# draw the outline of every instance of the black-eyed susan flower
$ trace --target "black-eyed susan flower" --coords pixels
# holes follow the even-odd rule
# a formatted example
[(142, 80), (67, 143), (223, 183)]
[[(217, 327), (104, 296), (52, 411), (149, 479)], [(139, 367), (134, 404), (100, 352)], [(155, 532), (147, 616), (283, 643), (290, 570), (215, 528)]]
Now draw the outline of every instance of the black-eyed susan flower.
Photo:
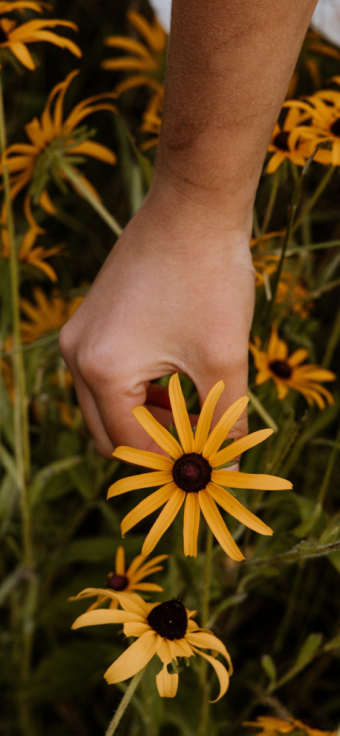
[[(161, 697), (175, 697), (178, 686), (178, 673), (170, 674), (167, 668), (172, 662), (177, 663), (178, 657), (190, 658), (198, 654), (208, 661), (214, 668), (220, 684), (220, 692), (214, 703), (221, 698), (228, 689), (232, 666), (229, 654), (224, 644), (207, 629), (202, 629), (192, 620), (197, 611), (190, 611), (178, 600), (172, 600), (162, 603), (147, 603), (136, 593), (119, 593), (97, 589), (86, 589), (77, 596), (80, 599), (89, 595), (106, 595), (119, 602), (123, 610), (99, 609), (85, 613), (76, 619), (72, 627), (76, 629), (85, 626), (112, 623), (124, 624), (124, 634), (128, 637), (136, 637), (136, 641), (109, 667), (104, 676), (109, 684), (120, 682), (132, 677), (145, 667), (156, 654), (164, 665), (156, 677), (157, 688)], [(221, 654), (227, 662), (229, 671), (217, 658), (200, 651), (201, 647)]]
[(170, 378), (169, 395), (174, 419), (179, 438), (179, 442), (160, 424), (144, 406), (135, 407), (132, 412), (139, 423), (168, 456), (161, 455), (127, 447), (117, 447), (112, 456), (127, 462), (152, 468), (155, 472), (120, 479), (109, 488), (108, 499), (133, 490), (162, 486), (136, 506), (123, 520), (121, 525), (122, 535), (151, 513), (164, 506), (146, 538), (141, 553), (148, 556), (184, 504), (184, 523), (183, 534), (185, 555), (197, 556), (197, 539), (201, 512), (224, 551), (234, 560), (243, 560), (243, 556), (227, 528), (216, 503), (242, 523), (253, 530), (265, 535), (272, 535), (272, 530), (243, 506), (226, 488), (277, 490), (291, 488), (291, 482), (273, 476), (241, 473), (226, 470), (220, 467), (231, 462), (242, 452), (256, 445), (273, 433), (270, 429), (261, 430), (236, 441), (231, 446), (219, 450), (233, 425), (243, 412), (248, 402), (247, 396), (240, 398), (227, 410), (209, 435), (210, 424), (216, 404), (224, 388), (224, 381), (219, 381), (210, 391), (203, 405), (194, 436), (180, 385), (179, 377), (177, 373)]
[(123, 91), (136, 87), (146, 85), (152, 88), (157, 92), (162, 92), (163, 88), (162, 84), (164, 75), (167, 43), (167, 35), (156, 17), (150, 22), (136, 11), (130, 10), (127, 14), (127, 18), (138, 33), (142, 37), (143, 41), (123, 36), (110, 36), (105, 39), (105, 44), (110, 47), (128, 52), (126, 55), (104, 60), (101, 64), (102, 68), (113, 71), (120, 71), (137, 72), (115, 87), (115, 91), (119, 96)]
[[(82, 157), (90, 156), (112, 165), (116, 162), (116, 155), (105, 146), (89, 139), (89, 134), (83, 126), (78, 127), (85, 117), (99, 110), (108, 110), (116, 112), (116, 108), (109, 102), (97, 102), (113, 95), (101, 94), (88, 98), (77, 104), (64, 121), (63, 118), (63, 108), (64, 98), (71, 81), (80, 72), (74, 71), (52, 89), (40, 120), (36, 118), (24, 127), (30, 143), (14, 144), (8, 147), (4, 155), (11, 178), (11, 194), (12, 200), (29, 183), (30, 187), (26, 200), (26, 217), (32, 227), (38, 227), (30, 212), (30, 201), (32, 197), (47, 213), (54, 215), (56, 211), (47, 191), (47, 186), (51, 177), (65, 187), (62, 183), (65, 178), (62, 168), (63, 161), (73, 164), (82, 160)], [(93, 196), (99, 200), (99, 195), (88, 180), (75, 169), (79, 177)], [(6, 209), (3, 208), (2, 220), (6, 220)], [(54, 101), (53, 115), (50, 109)]]
[(61, 329), (61, 328), (74, 313), (82, 301), (83, 297), (76, 297), (68, 301), (63, 298), (58, 292), (54, 292), (49, 298), (40, 287), (36, 287), (33, 292), (35, 304), (24, 298), (20, 298), (20, 307), (27, 320), (20, 322), (22, 341), (26, 343), (34, 342), (44, 335)]
[(254, 358), (255, 365), (258, 371), (255, 384), (260, 385), (270, 379), (274, 381), (279, 399), (284, 399), (290, 388), (302, 394), (310, 405), (315, 402), (320, 409), (325, 408), (325, 400), (330, 404), (334, 404), (333, 395), (318, 382), (335, 380), (336, 376), (330, 371), (313, 364), (300, 365), (305, 361), (309, 354), (305, 348), (299, 348), (289, 356), (287, 344), (279, 337), (276, 326), (273, 326), (267, 350), (261, 350), (259, 345), (250, 344), (250, 350)]
[(151, 134), (152, 137), (147, 139), (140, 146), (140, 148), (143, 152), (158, 144), (161, 125), (161, 117), (163, 102), (163, 93), (156, 93), (151, 96), (143, 115), (143, 120), (140, 129), (142, 133)]
[(292, 716), (289, 716), (289, 720), (285, 720), (271, 716), (262, 715), (264, 716), (258, 716), (254, 722), (244, 722), (243, 726), (250, 726), (259, 729), (257, 736), (276, 736), (279, 734), (287, 734), (296, 731), (304, 732), (309, 736), (335, 736), (337, 731), (324, 731), (313, 728), (301, 721), (296, 719)]
[[(142, 582), (145, 578), (164, 569), (159, 563), (167, 559), (168, 555), (160, 555), (147, 561), (143, 555), (139, 555), (135, 558), (127, 569), (125, 565), (125, 552), (123, 547), (119, 546), (116, 553), (115, 562), (115, 571), (108, 574), (106, 585), (106, 591), (125, 592), (139, 591), (154, 592), (162, 592), (163, 588), (158, 584), (147, 582)], [(119, 605), (118, 599), (114, 599), (106, 593), (97, 596), (97, 600), (86, 610), (90, 611), (95, 609), (109, 601), (109, 609), (117, 609)], [(94, 593), (88, 593), (88, 597), (92, 597)], [(71, 598), (68, 600), (74, 600), (77, 598)]]
[[(320, 163), (336, 166), (340, 166), (340, 92), (335, 90), (321, 90), (304, 100), (289, 101), (284, 105), (289, 106), (293, 109), (300, 109), (306, 118), (310, 120), (310, 124), (301, 126), (301, 133), (306, 140), (308, 140), (313, 150), (321, 144), (315, 154), (314, 159)], [(340, 83), (340, 77), (336, 77), (331, 80)]]
[(28, 9), (41, 13), (44, 8), (49, 7), (45, 2), (34, 2), (17, 0), (12, 2), (1, 2), (0, 5), (0, 59), (4, 59), (9, 51), (27, 68), (31, 70), (35, 69), (35, 63), (27, 47), (28, 44), (44, 41), (51, 43), (61, 48), (65, 48), (79, 58), (82, 56), (81, 50), (73, 41), (67, 38), (56, 34), (47, 29), (53, 28), (57, 26), (63, 26), (78, 31), (78, 27), (71, 21), (56, 19), (51, 20), (45, 19), (36, 19), (20, 24), (14, 20), (7, 17), (1, 17), (16, 10), (20, 11)]
[[(52, 282), (57, 282), (57, 274), (50, 264), (46, 263), (46, 259), (52, 256), (59, 254), (62, 249), (63, 245), (58, 245), (46, 248), (40, 245), (35, 245), (40, 230), (30, 227), (22, 238), (19, 246), (18, 257), (19, 262), (31, 265), (43, 272)], [(10, 253), (10, 248), (7, 229), (3, 228), (1, 233), (2, 247), (2, 257), (8, 260)]]
[(267, 173), (274, 173), (283, 162), (284, 160), (289, 159), (295, 164), (300, 166), (304, 166), (308, 157), (310, 156), (313, 150), (303, 137), (300, 125), (306, 116), (297, 108), (292, 108), (287, 114), (282, 127), (277, 123), (274, 129), (268, 151), (273, 153), (267, 164)]

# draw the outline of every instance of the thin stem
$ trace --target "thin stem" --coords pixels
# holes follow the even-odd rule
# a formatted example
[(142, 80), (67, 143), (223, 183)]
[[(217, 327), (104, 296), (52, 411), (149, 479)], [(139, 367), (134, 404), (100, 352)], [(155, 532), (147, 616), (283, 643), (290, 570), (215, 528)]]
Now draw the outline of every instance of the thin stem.
[[(20, 287), (17, 255), (15, 241), (15, 234), (10, 185), (10, 179), (6, 159), (6, 134), (2, 78), (0, 72), (0, 153), (2, 161), (2, 168), (4, 195), (6, 209), (8, 234), (10, 251), (10, 280), (12, 315), (13, 343), (14, 349), (12, 359), (14, 378), (14, 407), (15, 451), (23, 528), (24, 566), (32, 572), (29, 576), (25, 602), (22, 609), (23, 613), (23, 647), (21, 661), (21, 682), (24, 686), (29, 679), (31, 666), (31, 655), (33, 636), (33, 618), (37, 597), (36, 593), (37, 581), (32, 569), (33, 565), (33, 552), (31, 522), (28, 498), (28, 490), (30, 479), (30, 451), (28, 409), (28, 402), (26, 394), (26, 383), (21, 341), (19, 291)], [(23, 697), (19, 702), (20, 718), (23, 733), (28, 736), (32, 736), (34, 730), (29, 702)]]
[(335, 168), (334, 166), (330, 166), (326, 171), (324, 176), (321, 181), (305, 208), (301, 213), (297, 219), (292, 229), (292, 234), (297, 230), (306, 216), (312, 209), (315, 205), (329, 182), (334, 172)]
[(274, 432), (278, 431), (278, 426), (270, 415), (258, 399), (248, 387), (248, 396), (253, 407), (258, 414), (264, 421), (268, 427), (273, 428)]
[(80, 194), (84, 197), (115, 234), (119, 237), (123, 231), (121, 227), (112, 215), (108, 211), (102, 203), (98, 200), (97, 200), (86, 186), (77, 172), (73, 167), (64, 160), (58, 164), (58, 166)]
[(261, 230), (262, 237), (267, 231), (269, 225), (273, 210), (276, 200), (280, 179), (280, 169), (277, 169), (274, 176), (273, 184), (269, 198)]
[(339, 308), (334, 324), (333, 328), (324, 356), (322, 363), (322, 367), (328, 369), (331, 363), (334, 352), (339, 340), (340, 336), (340, 308)]
[(336, 461), (339, 450), (340, 432), (340, 423), (339, 426), (335, 441), (328, 463), (317, 499), (319, 504), (323, 504), (330, 482)]
[(117, 710), (112, 719), (104, 736), (113, 736), (124, 714), (126, 709), (130, 702), (133, 696), (135, 691), (139, 684), (142, 678), (144, 672), (144, 668), (134, 676), (131, 681), (119, 705)]
[[(211, 564), (213, 540), (213, 535), (209, 526), (207, 531), (205, 557), (204, 580), (202, 603), (202, 627), (205, 627), (209, 619), (209, 606), (210, 592), (211, 570)], [(199, 725), (198, 732), (198, 736), (205, 736), (208, 722), (209, 702), (209, 683), (207, 679), (207, 661), (202, 657), (200, 675), (202, 686), (202, 702)]]

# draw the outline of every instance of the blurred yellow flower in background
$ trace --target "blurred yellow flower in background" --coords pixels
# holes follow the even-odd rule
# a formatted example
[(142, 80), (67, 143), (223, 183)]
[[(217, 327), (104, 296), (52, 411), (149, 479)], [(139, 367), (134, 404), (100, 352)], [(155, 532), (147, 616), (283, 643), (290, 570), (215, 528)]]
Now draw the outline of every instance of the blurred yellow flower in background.
[(300, 166), (304, 166), (308, 157), (311, 155), (312, 151), (302, 136), (302, 131), (299, 125), (307, 116), (297, 109), (291, 109), (287, 114), (282, 127), (276, 123), (268, 149), (269, 152), (273, 152), (273, 154), (268, 162), (266, 169), (267, 173), (274, 173), (283, 162), (284, 160), (289, 159), (295, 164)]
[(270, 716), (262, 715), (264, 716), (258, 716), (254, 722), (244, 722), (243, 725), (254, 727), (260, 729), (257, 734), (257, 736), (277, 736), (277, 734), (287, 734), (293, 731), (303, 731), (309, 736), (335, 736), (337, 731), (324, 731), (310, 727), (310, 726), (290, 716), (289, 720), (285, 720)]
[(67, 302), (59, 293), (55, 292), (49, 298), (40, 287), (35, 287), (33, 293), (36, 304), (33, 304), (25, 298), (20, 298), (20, 306), (22, 311), (29, 320), (20, 322), (23, 343), (28, 343), (36, 341), (45, 334), (59, 330), (74, 313), (83, 300), (83, 297), (76, 297)]
[(224, 381), (219, 381), (210, 391), (203, 405), (194, 436), (180, 385), (179, 377), (177, 373), (170, 378), (169, 393), (172, 411), (180, 443), (161, 425), (143, 405), (131, 410), (139, 423), (152, 438), (170, 457), (122, 446), (115, 449), (113, 457), (157, 471), (120, 479), (109, 488), (108, 499), (133, 490), (158, 486), (163, 486), (138, 504), (123, 520), (121, 525), (122, 535), (151, 513), (164, 506), (143, 544), (142, 554), (149, 554), (170, 525), (185, 501), (183, 534), (185, 555), (197, 556), (197, 541), (201, 511), (222, 549), (234, 560), (241, 561), (244, 557), (226, 526), (215, 502), (244, 525), (261, 534), (272, 535), (272, 530), (248, 510), (224, 488), (246, 488), (266, 490), (281, 490), (291, 488), (291, 482), (274, 476), (228, 471), (220, 467), (232, 463), (239, 454), (263, 441), (273, 433), (271, 429), (260, 430), (234, 442), (223, 449), (219, 450), (232, 427), (247, 406), (248, 398), (242, 397), (231, 405), (209, 435), (210, 424), (216, 404), (224, 388)]
[[(76, 24), (70, 21), (55, 19), (51, 20), (34, 19), (20, 25), (14, 20), (6, 17), (7, 18), (0, 18), (0, 59), (2, 59), (9, 50), (25, 67), (31, 70), (35, 69), (35, 64), (26, 44), (34, 43), (43, 41), (51, 43), (61, 48), (65, 48), (79, 58), (82, 56), (82, 52), (74, 42), (66, 37), (60, 36), (46, 29), (53, 28), (59, 25), (78, 31)], [(0, 15), (14, 11), (29, 9), (41, 13), (43, 9), (50, 6), (42, 2), (32, 2), (19, 0), (16, 2), (0, 2)]]
[(333, 397), (328, 390), (316, 382), (323, 381), (332, 381), (336, 379), (335, 374), (314, 364), (300, 365), (305, 361), (309, 354), (305, 348), (299, 348), (288, 357), (288, 345), (279, 337), (275, 324), (271, 329), (271, 334), (267, 350), (261, 350), (259, 346), (250, 343), (250, 349), (258, 372), (256, 376), (256, 384), (260, 385), (270, 379), (274, 380), (279, 400), (284, 399), (290, 388), (302, 394), (310, 405), (315, 402), (320, 409), (325, 409), (325, 398), (330, 405), (334, 403)]
[[(47, 258), (59, 254), (64, 246), (58, 245), (47, 248), (35, 244), (37, 238), (41, 230), (31, 227), (27, 231), (21, 240), (18, 253), (18, 260), (22, 263), (26, 263), (35, 267), (41, 271), (53, 282), (57, 282), (57, 274), (50, 264), (45, 262)], [(7, 229), (3, 227), (1, 232), (2, 246), (2, 257), (8, 260), (10, 253), (10, 249)]]
[[(85, 589), (76, 598), (81, 599), (90, 595), (107, 595), (118, 602), (124, 610), (101, 609), (87, 612), (77, 618), (72, 627), (76, 629), (84, 626), (114, 623), (123, 623), (124, 634), (128, 637), (137, 637), (136, 641), (109, 667), (104, 676), (109, 684), (120, 682), (132, 677), (144, 668), (156, 653), (164, 666), (155, 678), (160, 697), (175, 697), (178, 686), (178, 674), (170, 674), (166, 667), (179, 657), (189, 658), (198, 654), (208, 661), (214, 668), (220, 684), (220, 692), (214, 703), (225, 694), (229, 685), (229, 678), (233, 671), (230, 656), (224, 644), (207, 629), (202, 629), (192, 620), (197, 611), (189, 611), (178, 599), (159, 603), (147, 603), (136, 593), (116, 593), (99, 589)], [(227, 661), (229, 670), (214, 656), (203, 653), (200, 648), (209, 649), (216, 653), (220, 653)]]
[(141, 132), (151, 134), (152, 138), (145, 141), (140, 145), (140, 149), (144, 151), (158, 144), (162, 118), (161, 117), (163, 102), (163, 91), (160, 93), (155, 93), (151, 96), (143, 115), (143, 121), (140, 128)]
[[(108, 574), (106, 586), (107, 591), (125, 592), (127, 593), (136, 590), (154, 592), (162, 592), (163, 588), (158, 584), (147, 582), (140, 582), (150, 575), (164, 569), (159, 563), (168, 558), (168, 555), (164, 554), (148, 560), (142, 555), (137, 555), (126, 571), (125, 558), (125, 552), (123, 547), (119, 546), (116, 551), (115, 564), (115, 571)], [(90, 611), (109, 601), (109, 609), (117, 609), (119, 605), (118, 600), (113, 598), (106, 594), (97, 596), (97, 600), (86, 610)], [(95, 594), (91, 592), (82, 597), (91, 597)], [(79, 597), (73, 597), (68, 600), (77, 600)]]
[[(321, 90), (304, 100), (288, 101), (285, 105), (295, 109), (301, 110), (306, 119), (310, 119), (310, 125), (300, 126), (301, 133), (305, 139), (309, 141), (314, 150), (318, 145), (324, 144), (329, 147), (319, 147), (315, 154), (314, 159), (320, 163), (328, 165), (340, 166), (340, 92), (333, 90)], [(340, 84), (340, 77), (334, 77), (331, 81)]]
[[(26, 215), (31, 227), (38, 227), (30, 212), (30, 203), (31, 197), (48, 213), (54, 215), (56, 211), (46, 188), (51, 177), (61, 183), (66, 178), (62, 168), (63, 161), (71, 163), (82, 162), (82, 157), (91, 156), (112, 165), (116, 162), (116, 155), (105, 146), (89, 139), (89, 135), (85, 127), (77, 127), (85, 117), (99, 110), (107, 110), (116, 112), (116, 108), (109, 102), (94, 103), (113, 94), (101, 94), (90, 97), (77, 104), (67, 118), (63, 121), (63, 108), (64, 98), (71, 81), (80, 72), (74, 71), (52, 89), (40, 120), (35, 118), (24, 128), (30, 143), (14, 144), (8, 147), (4, 155), (11, 178), (11, 192), (12, 200), (30, 182), (30, 187), (26, 200)], [(100, 200), (99, 195), (89, 181), (73, 167), (84, 184), (96, 199)], [(4, 205), (2, 219), (6, 220), (6, 210)], [(54, 100), (54, 111), (51, 115), (51, 105)]]

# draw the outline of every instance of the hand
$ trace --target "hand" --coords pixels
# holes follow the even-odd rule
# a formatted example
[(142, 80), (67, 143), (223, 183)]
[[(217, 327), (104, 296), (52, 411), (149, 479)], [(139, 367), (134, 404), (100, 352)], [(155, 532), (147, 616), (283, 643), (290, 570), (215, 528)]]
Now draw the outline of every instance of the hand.
[[(248, 341), (254, 305), (254, 276), (247, 228), (228, 230), (225, 214), (193, 202), (172, 188), (156, 192), (152, 191), (143, 206), (130, 223), (108, 257), (82, 304), (60, 333), (60, 349), (73, 377), (82, 413), (99, 452), (109, 458), (115, 446), (125, 445), (156, 452), (161, 450), (139, 425), (131, 412), (132, 407), (144, 404), (150, 380), (178, 371), (190, 377), (196, 385), (201, 405), (214, 382), (223, 379), (227, 385), (218, 403), (213, 420), (213, 425), (231, 403), (247, 392), (248, 364)], [(163, 408), (149, 407), (156, 418), (167, 427), (171, 419), (171, 412)], [(247, 433), (247, 420), (244, 414), (233, 430), (232, 435), (239, 438)]]

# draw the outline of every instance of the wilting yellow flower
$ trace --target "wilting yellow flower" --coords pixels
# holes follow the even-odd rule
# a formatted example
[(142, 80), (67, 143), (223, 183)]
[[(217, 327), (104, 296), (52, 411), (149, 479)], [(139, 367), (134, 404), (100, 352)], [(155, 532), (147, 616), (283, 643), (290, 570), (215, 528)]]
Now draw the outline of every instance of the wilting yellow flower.
[[(46, 249), (42, 246), (35, 246), (35, 242), (41, 230), (31, 227), (26, 232), (22, 239), (19, 247), (18, 258), (20, 262), (29, 264), (39, 269), (53, 282), (57, 282), (57, 275), (53, 268), (44, 260), (61, 252), (63, 246), (59, 245), (50, 247)], [(8, 260), (10, 253), (10, 249), (7, 229), (3, 228), (1, 233), (2, 243), (2, 257)]]
[(102, 68), (109, 70), (135, 72), (148, 72), (148, 74), (134, 74), (116, 87), (115, 92), (119, 94), (128, 89), (135, 87), (146, 85), (151, 87), (157, 91), (162, 91), (162, 84), (165, 67), (165, 57), (167, 45), (167, 35), (156, 17), (151, 23), (136, 11), (130, 10), (127, 14), (128, 19), (143, 39), (144, 43), (135, 39), (123, 36), (110, 36), (105, 39), (105, 44), (110, 47), (127, 51), (130, 55), (104, 60), (101, 64)]
[[(192, 620), (197, 611), (190, 611), (178, 600), (172, 600), (162, 603), (147, 603), (136, 593), (118, 593), (97, 589), (86, 589), (76, 597), (81, 598), (90, 595), (107, 595), (118, 602), (124, 610), (102, 609), (85, 613), (76, 619), (72, 627), (76, 629), (85, 626), (112, 623), (124, 624), (124, 634), (128, 637), (137, 637), (136, 641), (109, 667), (104, 676), (109, 684), (120, 682), (132, 677), (145, 667), (152, 658), (157, 654), (163, 664), (163, 668), (156, 677), (157, 688), (161, 697), (175, 697), (178, 686), (178, 674), (170, 674), (166, 667), (179, 657), (189, 658), (198, 654), (208, 661), (214, 668), (220, 683), (220, 693), (214, 702), (220, 699), (228, 689), (232, 666), (229, 654), (224, 644), (207, 629), (202, 629)], [(203, 653), (199, 648), (208, 649), (219, 653), (227, 660), (229, 671), (213, 656)]]
[(316, 382), (321, 381), (335, 381), (336, 375), (330, 371), (313, 364), (300, 365), (305, 361), (309, 354), (305, 348), (299, 348), (288, 357), (288, 345), (278, 337), (277, 327), (273, 325), (267, 350), (261, 350), (256, 345), (250, 344), (250, 350), (254, 358), (255, 365), (258, 370), (255, 383), (259, 386), (271, 378), (275, 383), (279, 399), (284, 399), (290, 388), (302, 394), (310, 405), (315, 402), (321, 410), (325, 407), (324, 396), (330, 405), (335, 402), (329, 391)]
[[(314, 159), (323, 164), (331, 164), (334, 166), (340, 166), (340, 92), (332, 90), (321, 90), (304, 100), (289, 101), (285, 105), (302, 110), (306, 118), (311, 119), (311, 125), (307, 125), (301, 126), (300, 130), (305, 139), (309, 140), (312, 147), (315, 151), (316, 145), (325, 144), (329, 147), (327, 148), (320, 147), (315, 154)], [(340, 77), (334, 77), (332, 81), (340, 84)]]
[(59, 293), (55, 292), (49, 298), (40, 287), (36, 287), (33, 292), (36, 304), (35, 305), (26, 299), (20, 298), (20, 306), (22, 311), (29, 321), (22, 321), (20, 325), (22, 338), (23, 342), (28, 343), (38, 340), (42, 335), (59, 330), (68, 320), (76, 310), (82, 301), (83, 297), (77, 297), (67, 302)]
[(270, 429), (261, 430), (236, 441), (229, 446), (218, 451), (233, 425), (243, 412), (249, 400), (244, 396), (232, 404), (209, 435), (209, 429), (216, 404), (224, 388), (224, 381), (219, 381), (210, 391), (203, 405), (194, 437), (177, 373), (170, 378), (169, 393), (172, 411), (180, 443), (161, 425), (144, 406), (135, 407), (132, 411), (136, 419), (152, 438), (170, 457), (122, 446), (115, 449), (113, 456), (124, 461), (154, 469), (155, 472), (120, 479), (109, 488), (108, 498), (115, 497), (132, 490), (163, 486), (136, 506), (121, 522), (122, 536), (140, 521), (165, 504), (162, 510), (143, 543), (142, 554), (147, 555), (152, 551), (185, 502), (183, 535), (185, 555), (197, 556), (197, 540), (201, 511), (216, 538), (226, 553), (234, 560), (243, 560), (243, 556), (227, 528), (215, 502), (244, 525), (264, 535), (272, 535), (272, 530), (239, 502), (225, 487), (245, 489), (280, 490), (293, 487), (290, 482), (274, 476), (242, 473), (219, 469), (244, 451), (256, 445), (273, 433)]
[(308, 298), (308, 290), (301, 279), (297, 280), (294, 273), (287, 271), (283, 271), (277, 289), (275, 301), (276, 304), (285, 304), (289, 310), (303, 319), (307, 319), (314, 303)]
[[(126, 571), (125, 564), (125, 554), (123, 546), (119, 546), (116, 553), (115, 564), (115, 572), (110, 572), (107, 578), (106, 591), (126, 592), (127, 593), (135, 590), (155, 592), (162, 592), (163, 588), (158, 584), (147, 582), (140, 582), (150, 575), (164, 569), (159, 563), (167, 559), (168, 555), (160, 555), (147, 561), (143, 555), (137, 555)], [(109, 600), (109, 609), (117, 609), (119, 605), (118, 600), (111, 597), (105, 592), (97, 597), (97, 600), (86, 610), (91, 611)], [(83, 595), (83, 597), (91, 597), (95, 594), (90, 591), (87, 595)], [(79, 597), (73, 597), (68, 600), (75, 600)]]
[[(26, 199), (26, 216), (32, 227), (38, 227), (30, 214), (29, 204), (31, 195), (47, 213), (54, 215), (56, 211), (47, 192), (46, 188), (51, 176), (58, 181), (65, 179), (61, 166), (63, 160), (70, 163), (74, 167), (74, 156), (79, 161), (78, 157), (90, 156), (113, 165), (116, 161), (116, 155), (105, 146), (89, 139), (85, 127), (77, 127), (85, 117), (99, 110), (108, 110), (116, 112), (116, 108), (109, 102), (93, 103), (113, 95), (101, 94), (88, 98), (77, 104), (67, 118), (63, 121), (63, 102), (68, 87), (72, 80), (79, 72), (74, 71), (52, 89), (40, 120), (35, 118), (24, 128), (31, 143), (15, 144), (8, 147), (5, 153), (8, 170), (13, 175), (11, 181), (11, 195), (13, 199), (27, 184), (31, 182), (30, 189)], [(78, 175), (89, 190), (99, 200), (99, 195), (87, 179), (75, 169)], [(51, 115), (51, 105), (54, 100), (54, 111)], [(6, 212), (4, 208), (2, 220), (6, 219)]]
[(277, 736), (277, 734), (287, 734), (296, 730), (305, 732), (309, 736), (335, 736), (337, 731), (324, 731), (312, 728), (301, 721), (296, 719), (291, 716), (286, 720), (264, 715), (265, 716), (258, 716), (254, 722), (244, 722), (243, 725), (254, 727), (260, 729), (256, 736)]
[(277, 122), (274, 129), (268, 151), (274, 152), (267, 165), (267, 173), (274, 173), (286, 158), (298, 165), (303, 167), (312, 151), (308, 145), (302, 137), (302, 131), (298, 124), (306, 118), (298, 109), (291, 109), (286, 116), (285, 120), (281, 128)]
[[(8, 50), (27, 68), (31, 70), (35, 69), (35, 64), (26, 44), (34, 43), (44, 41), (51, 43), (61, 48), (66, 48), (72, 53), (79, 58), (83, 55), (78, 46), (71, 40), (65, 37), (59, 36), (47, 29), (62, 26), (78, 31), (78, 27), (71, 21), (55, 19), (51, 20), (34, 19), (20, 25), (14, 20), (6, 17), (7, 18), (0, 18), (0, 59), (4, 57)], [(29, 9), (41, 13), (44, 7), (49, 7), (46, 3), (40, 2), (32, 2), (19, 0), (16, 2), (0, 2), (0, 15), (17, 10)]]

